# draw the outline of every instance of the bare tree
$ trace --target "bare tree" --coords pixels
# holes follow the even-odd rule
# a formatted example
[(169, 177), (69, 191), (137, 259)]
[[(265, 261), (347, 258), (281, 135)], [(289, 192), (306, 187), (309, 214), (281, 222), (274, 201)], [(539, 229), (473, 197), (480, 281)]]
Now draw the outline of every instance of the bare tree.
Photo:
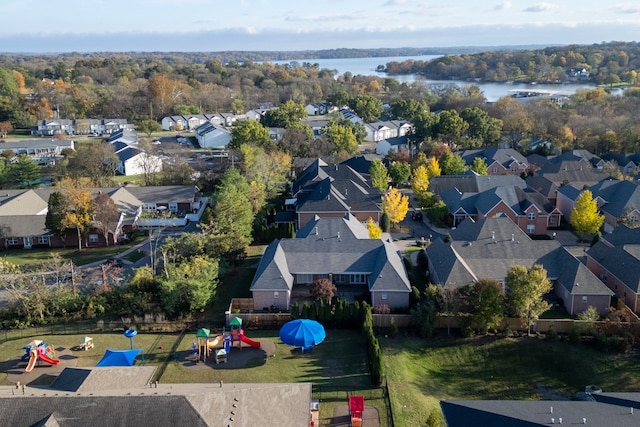
[(324, 300), (329, 304), (337, 291), (336, 287), (331, 280), (326, 278), (324, 278), (315, 280), (311, 286), (310, 291), (311, 295), (315, 298), (322, 300)]
[(94, 200), (93, 225), (100, 230), (106, 242), (107, 246), (110, 244), (109, 233), (113, 233), (114, 235), (120, 218), (120, 213), (113, 199), (107, 193), (101, 193)]

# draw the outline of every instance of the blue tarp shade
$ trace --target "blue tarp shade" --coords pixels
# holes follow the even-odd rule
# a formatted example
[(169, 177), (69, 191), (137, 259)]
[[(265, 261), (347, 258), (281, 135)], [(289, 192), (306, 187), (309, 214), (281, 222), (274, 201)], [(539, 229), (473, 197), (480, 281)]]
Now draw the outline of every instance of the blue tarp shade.
[(115, 350), (107, 349), (102, 359), (98, 362), (97, 367), (127, 366), (132, 366), (137, 356), (143, 349), (123, 350)]

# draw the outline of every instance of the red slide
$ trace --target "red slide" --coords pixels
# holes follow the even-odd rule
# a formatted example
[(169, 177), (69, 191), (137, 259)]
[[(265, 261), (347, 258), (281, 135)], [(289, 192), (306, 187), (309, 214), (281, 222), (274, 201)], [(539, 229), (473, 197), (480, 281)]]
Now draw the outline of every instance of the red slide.
[(261, 343), (257, 341), (252, 340), (244, 335), (240, 335), (240, 337), (241, 341), (246, 343), (250, 346), (254, 348), (259, 348), (261, 347)]
[(60, 361), (57, 359), (52, 359), (47, 356), (48, 355), (43, 354), (39, 354), (38, 357), (38, 359), (43, 361), (52, 365), (56, 365), (59, 364)]

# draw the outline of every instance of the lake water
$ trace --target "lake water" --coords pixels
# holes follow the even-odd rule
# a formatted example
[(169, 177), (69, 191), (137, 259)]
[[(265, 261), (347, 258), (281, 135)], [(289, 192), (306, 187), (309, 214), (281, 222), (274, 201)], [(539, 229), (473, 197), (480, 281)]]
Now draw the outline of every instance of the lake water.
[(320, 67), (336, 71), (337, 75), (342, 75), (347, 72), (356, 75), (374, 75), (384, 78), (392, 78), (400, 82), (409, 84), (418, 82), (428, 88), (439, 88), (449, 85), (457, 85), (462, 87), (471, 84), (479, 87), (488, 101), (492, 102), (502, 97), (511, 95), (515, 91), (525, 91), (530, 90), (558, 92), (569, 95), (580, 89), (592, 89), (596, 86), (589, 84), (572, 84), (560, 85), (546, 84), (502, 83), (470, 82), (455, 80), (445, 80), (447, 81), (425, 79), (421, 76), (413, 75), (400, 75), (392, 76), (376, 71), (379, 65), (385, 66), (388, 62), (402, 62), (406, 60), (427, 61), (440, 57), (440, 55), (425, 55), (421, 56), (404, 57), (346, 58), (320, 59), (271, 61), (276, 64), (289, 64), (293, 62), (300, 64), (307, 62), (313, 64), (317, 63)]

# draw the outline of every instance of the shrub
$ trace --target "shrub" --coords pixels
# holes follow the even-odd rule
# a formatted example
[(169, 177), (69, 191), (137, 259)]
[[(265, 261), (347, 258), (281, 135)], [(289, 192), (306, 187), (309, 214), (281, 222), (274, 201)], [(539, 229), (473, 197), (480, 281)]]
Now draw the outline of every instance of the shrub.
[(550, 327), (546, 334), (545, 335), (545, 340), (550, 341), (557, 341), (558, 339), (558, 334), (553, 327)]
[(388, 214), (385, 212), (383, 212), (381, 217), (380, 226), (381, 230), (384, 232), (388, 232), (390, 228), (390, 220)]
[(579, 330), (575, 327), (573, 328), (572, 328), (568, 335), (569, 342), (573, 344), (577, 344), (580, 343), (580, 335)]

